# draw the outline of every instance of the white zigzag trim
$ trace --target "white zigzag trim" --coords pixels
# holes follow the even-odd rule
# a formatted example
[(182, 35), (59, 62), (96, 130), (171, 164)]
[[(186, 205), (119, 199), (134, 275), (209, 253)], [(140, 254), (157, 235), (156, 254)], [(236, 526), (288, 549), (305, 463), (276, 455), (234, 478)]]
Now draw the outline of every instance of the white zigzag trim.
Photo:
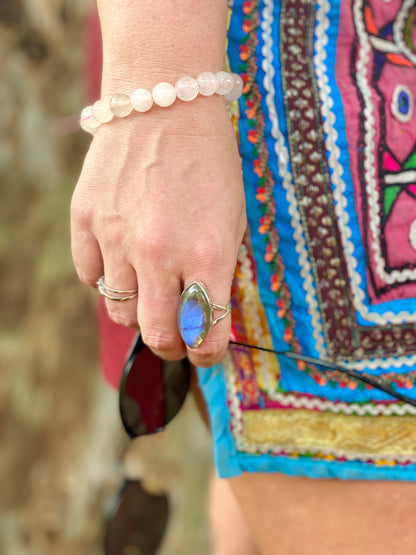
[(321, 355), (325, 355), (326, 352), (318, 303), (316, 299), (316, 291), (314, 285), (310, 263), (301, 225), (299, 212), (291, 173), (288, 168), (289, 162), (289, 153), (285, 143), (283, 135), (280, 130), (278, 116), (275, 105), (275, 91), (273, 82), (274, 72), (272, 46), (273, 42), (272, 32), (274, 0), (264, 0), (263, 18), (261, 23), (262, 35), (264, 44), (262, 52), (264, 58), (262, 65), (265, 75), (263, 83), (266, 91), (266, 102), (271, 123), (271, 133), (274, 140), (275, 152), (277, 156), (279, 173), (283, 186), (286, 191), (286, 198), (289, 204), (289, 211), (292, 227), (294, 231), (293, 236), (295, 240), (301, 277), (303, 278), (303, 287), (306, 293), (306, 299), (309, 314), (311, 318), (316, 351)]
[(416, 415), (416, 408), (411, 405), (392, 403), (388, 405), (380, 404), (375, 404), (366, 403), (362, 405), (356, 403), (334, 402), (326, 399), (322, 399), (314, 397), (300, 396), (295, 396), (294, 394), (276, 393), (276, 400), (285, 407), (292, 406), (297, 409), (328, 411), (335, 414), (357, 415), (362, 416), (368, 415), (375, 416), (381, 415), (388, 416), (397, 415), (402, 416), (407, 414)]
[(243, 439), (242, 426), (242, 412), (239, 405), (239, 401), (237, 393), (236, 378), (236, 371), (233, 364), (232, 358), (229, 352), (227, 352), (222, 362), (222, 365), (226, 383), (227, 395), (230, 402), (229, 408), (231, 419), (231, 431), (236, 443), (236, 446), (239, 451), (244, 451), (246, 450)]
[(345, 366), (350, 367), (357, 370), (376, 370), (378, 369), (383, 370), (387, 370), (390, 368), (395, 368), (399, 369), (405, 366), (410, 367), (414, 367), (416, 364), (416, 355), (412, 355), (408, 356), (390, 357), (383, 359), (377, 358), (371, 359), (367, 359), (360, 361), (344, 361), (341, 363)]

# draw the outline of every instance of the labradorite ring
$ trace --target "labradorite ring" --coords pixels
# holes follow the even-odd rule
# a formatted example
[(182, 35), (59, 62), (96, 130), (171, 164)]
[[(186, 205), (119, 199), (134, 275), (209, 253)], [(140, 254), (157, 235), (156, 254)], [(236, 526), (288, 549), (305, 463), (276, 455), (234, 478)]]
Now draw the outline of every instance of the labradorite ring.
[(108, 299), (114, 301), (118, 302), (122, 302), (133, 298), (138, 295), (138, 289), (124, 290), (118, 290), (108, 286), (104, 280), (104, 276), (101, 276), (96, 283), (99, 293)]
[[(183, 340), (188, 347), (192, 348), (196, 348), (204, 341), (212, 327), (227, 316), (231, 310), (231, 303), (225, 306), (212, 303), (208, 292), (205, 286), (201, 283), (195, 281), (186, 287), (182, 293), (178, 310), (178, 325)], [(214, 311), (222, 311), (223, 313), (214, 319)]]

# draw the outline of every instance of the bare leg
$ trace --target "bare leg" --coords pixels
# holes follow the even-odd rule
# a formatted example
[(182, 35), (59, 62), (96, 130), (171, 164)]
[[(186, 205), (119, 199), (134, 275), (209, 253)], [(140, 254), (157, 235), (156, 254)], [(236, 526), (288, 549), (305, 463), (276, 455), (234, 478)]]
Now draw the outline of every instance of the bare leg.
[(216, 474), (212, 476), (210, 495), (209, 513), (213, 542), (213, 555), (259, 555), (260, 553), (255, 544), (251, 533), (248, 528), (247, 523), (236, 501), (228, 481), (219, 479)]
[(315, 480), (278, 474), (262, 474), (258, 473), (232, 478), (229, 482), (246, 517), (262, 555), (414, 555), (416, 551), (416, 483), (406, 482), (384, 482), (346, 481), (321, 479)]
[[(211, 500), (211, 517), (213, 522), (214, 544), (220, 550), (214, 551), (214, 555), (247, 555), (244, 551), (227, 551), (226, 544), (220, 543), (236, 530), (236, 522), (244, 515), (261, 555), (414, 555), (416, 551), (416, 482), (347, 481), (290, 477), (280, 474), (244, 474), (228, 481), (241, 510), (240, 517), (221, 520), (226, 503), (227, 493), (222, 487)], [(204, 404), (202, 400), (198, 405), (204, 415)]]
[[(211, 481), (209, 500), (209, 517), (212, 535), (213, 555), (261, 555), (255, 544), (253, 538), (246, 521), (237, 502), (228, 482), (219, 478), (214, 472)], [(202, 418), (209, 429), (209, 419), (205, 402), (198, 384), (194, 366), (192, 367), (191, 382), (191, 389)]]

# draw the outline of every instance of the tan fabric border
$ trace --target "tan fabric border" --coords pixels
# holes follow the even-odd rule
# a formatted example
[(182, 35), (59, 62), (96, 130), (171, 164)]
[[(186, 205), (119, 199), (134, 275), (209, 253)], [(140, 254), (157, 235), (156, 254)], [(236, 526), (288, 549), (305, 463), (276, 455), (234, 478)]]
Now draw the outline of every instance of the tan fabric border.
[(309, 450), (312, 454), (321, 451), (339, 452), (375, 455), (379, 457), (388, 456), (416, 456), (416, 416), (379, 416), (337, 415), (326, 412), (310, 411), (302, 409), (270, 409), (259, 411), (243, 411), (243, 441), (247, 444), (253, 446), (268, 447), (274, 451), (287, 449), (294, 450), (298, 449), (302, 451)]

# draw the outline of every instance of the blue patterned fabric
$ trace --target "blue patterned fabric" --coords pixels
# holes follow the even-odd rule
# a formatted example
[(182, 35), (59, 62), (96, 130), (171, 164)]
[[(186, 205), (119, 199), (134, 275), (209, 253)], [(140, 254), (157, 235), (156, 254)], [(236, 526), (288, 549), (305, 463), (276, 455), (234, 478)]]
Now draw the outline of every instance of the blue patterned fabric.
[[(349, 0), (309, 3), (298, 0), (235, 0), (229, 32), (229, 57), (232, 70), (242, 75), (245, 85), (239, 108), (238, 128), (246, 192), (249, 228), (240, 251), (232, 292), (232, 337), (243, 343), (296, 352), (336, 362), (372, 376), (416, 398), (416, 119), (413, 108), (416, 94), (415, 6), (413, 1)], [(222, 476), (232, 476), (245, 471), (275, 471), (298, 475), (352, 479), (416, 479), (416, 409), (341, 373), (246, 348), (232, 347), (221, 365), (208, 369), (199, 369), (199, 379), (210, 410), (218, 470)]]

